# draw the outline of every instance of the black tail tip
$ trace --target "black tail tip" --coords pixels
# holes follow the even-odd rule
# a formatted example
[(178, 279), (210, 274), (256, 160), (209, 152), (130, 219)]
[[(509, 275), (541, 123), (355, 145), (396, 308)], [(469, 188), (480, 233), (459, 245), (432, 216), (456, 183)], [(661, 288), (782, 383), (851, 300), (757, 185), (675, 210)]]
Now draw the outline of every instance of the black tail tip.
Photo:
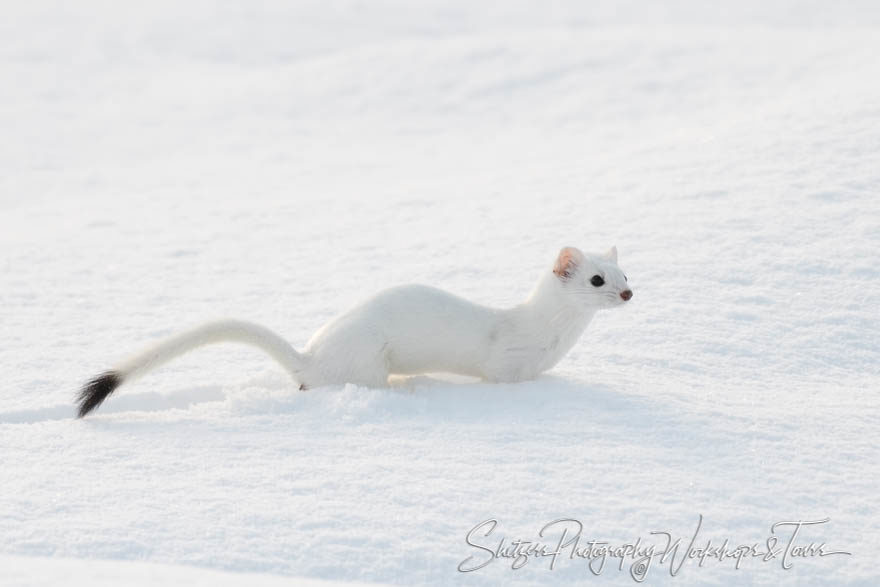
[(123, 381), (123, 377), (119, 372), (113, 371), (108, 371), (91, 380), (80, 390), (77, 400), (79, 407), (77, 418), (82, 418), (100, 405)]

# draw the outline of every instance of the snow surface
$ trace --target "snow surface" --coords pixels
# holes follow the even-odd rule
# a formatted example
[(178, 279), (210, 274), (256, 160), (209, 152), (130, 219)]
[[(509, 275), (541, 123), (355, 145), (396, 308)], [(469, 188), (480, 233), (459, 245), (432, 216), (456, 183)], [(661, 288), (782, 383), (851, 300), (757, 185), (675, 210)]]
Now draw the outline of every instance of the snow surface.
[(300, 587), (353, 587), (375, 585), (364, 583), (326, 581), (299, 577), (295, 578), (264, 574), (223, 572), (199, 568), (130, 561), (99, 561), (88, 559), (41, 558), (0, 555), (0, 564), (4, 571), (4, 585), (17, 585), (23, 587), (44, 587), (48, 585), (65, 585), (80, 584), (95, 587), (153, 587), (157, 585), (186, 585), (190, 587), (231, 587), (245, 585), (252, 587), (289, 587), (294, 584)]
[[(483, 519), (498, 518), (497, 537), (536, 539), (542, 525), (561, 516), (582, 520), (587, 537), (623, 543), (662, 529), (687, 539), (703, 514), (701, 536), (737, 544), (763, 542), (775, 521), (831, 519), (804, 537), (854, 554), (805, 559), (784, 571), (778, 561), (690, 564), (673, 580), (664, 566), (651, 569), (652, 584), (877, 584), (880, 543), (878, 420), (880, 269), (880, 5), (874, 2), (504, 2), (162, 2), (6, 2), (0, 26), (0, 381), (0, 584), (71, 583), (105, 571), (122, 583), (156, 563), (303, 578), (397, 584), (631, 582), (626, 570), (590, 575), (582, 561), (533, 561), (515, 572), (504, 559), (467, 575), (455, 570), (473, 551), (464, 535)], [(433, 376), (398, 381), (390, 390), (335, 387), (299, 393), (268, 358), (240, 347), (205, 348), (123, 389), (91, 418), (73, 421), (72, 397), (80, 383), (146, 343), (207, 319), (229, 316), (261, 322), (301, 347), (325, 320), (388, 285), (421, 281), (493, 306), (517, 304), (564, 244), (600, 251), (615, 243), (636, 296), (626, 308), (599, 314), (578, 345), (554, 370), (532, 383), (490, 385)], [(179, 582), (212, 581), (213, 573), (161, 566)]]

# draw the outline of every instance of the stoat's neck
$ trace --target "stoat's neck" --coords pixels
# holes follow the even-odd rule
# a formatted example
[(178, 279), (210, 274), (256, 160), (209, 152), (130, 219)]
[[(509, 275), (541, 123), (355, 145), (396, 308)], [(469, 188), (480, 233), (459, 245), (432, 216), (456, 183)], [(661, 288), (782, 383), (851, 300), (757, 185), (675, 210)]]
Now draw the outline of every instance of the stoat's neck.
[(548, 271), (538, 282), (527, 300), (520, 306), (526, 314), (545, 321), (548, 325), (555, 324), (560, 321), (565, 322), (575, 321), (584, 316), (592, 316), (596, 310), (585, 306), (582, 300), (575, 294), (565, 291), (564, 287), (560, 284), (556, 275)]
[(558, 279), (552, 272), (548, 272), (538, 283), (528, 299), (522, 304), (513, 309), (510, 317), (513, 321), (512, 338), (517, 339), (508, 342), (512, 348), (531, 348), (533, 352), (534, 368), (539, 372), (552, 367), (571, 349), (585, 329), (597, 310), (584, 305), (583, 300), (574, 294), (565, 291)]

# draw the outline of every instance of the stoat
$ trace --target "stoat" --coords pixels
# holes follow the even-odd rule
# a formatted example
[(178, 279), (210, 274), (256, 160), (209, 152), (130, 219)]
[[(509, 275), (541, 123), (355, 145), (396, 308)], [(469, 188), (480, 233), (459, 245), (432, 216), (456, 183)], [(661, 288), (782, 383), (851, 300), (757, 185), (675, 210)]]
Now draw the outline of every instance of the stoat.
[(616, 247), (603, 254), (585, 254), (573, 247), (564, 247), (524, 303), (508, 309), (496, 309), (479, 305), (438, 289), (420, 285), (407, 285), (386, 289), (323, 326), (312, 337), (301, 354), (285, 340), (264, 326), (237, 320), (214, 321), (155, 344), (85, 384), (78, 396), (79, 417), (85, 416), (101, 404), (116, 388), (195, 348), (211, 343), (236, 342), (256, 346), (273, 357), (302, 389), (346, 383), (375, 387), (386, 387), (388, 376), (444, 372), (473, 376), (494, 382), (513, 382), (531, 379), (554, 366), (574, 345), (597, 310), (617, 306), (629, 301), (633, 294), (617, 261)]

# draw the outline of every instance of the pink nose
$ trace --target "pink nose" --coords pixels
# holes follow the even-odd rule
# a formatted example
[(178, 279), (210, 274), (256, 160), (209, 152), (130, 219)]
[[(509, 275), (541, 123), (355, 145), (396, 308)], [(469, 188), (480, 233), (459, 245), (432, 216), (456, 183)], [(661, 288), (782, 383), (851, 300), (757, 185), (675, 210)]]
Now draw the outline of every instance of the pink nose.
[(630, 290), (625, 290), (620, 293), (620, 297), (625, 301), (627, 301), (631, 299), (634, 293)]

